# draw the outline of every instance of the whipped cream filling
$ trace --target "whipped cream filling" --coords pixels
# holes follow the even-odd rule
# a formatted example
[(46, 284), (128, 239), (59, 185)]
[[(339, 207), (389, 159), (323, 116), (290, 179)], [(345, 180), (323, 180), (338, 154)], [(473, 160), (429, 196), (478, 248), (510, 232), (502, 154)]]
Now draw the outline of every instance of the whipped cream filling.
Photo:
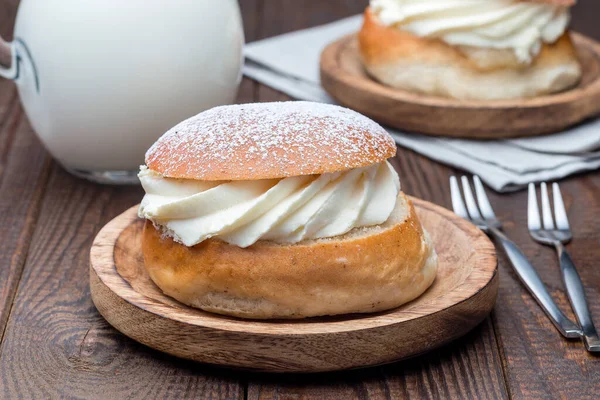
[(260, 240), (269, 240), (282, 243), (296, 243), (304, 240), (331, 237), (342, 235), (355, 228), (382, 224), (389, 218), (395, 206), (400, 187), (399, 176), (388, 162), (342, 172), (274, 179), (250, 181), (224, 181), (214, 182), (167, 178), (143, 166), (138, 176), (146, 193), (139, 208), (138, 215), (151, 221), (175, 240), (187, 246), (192, 246), (212, 237), (216, 237), (228, 243), (241, 247), (247, 247)]
[(568, 7), (550, 4), (512, 0), (371, 0), (370, 7), (382, 24), (389, 26), (394, 26), (421, 37), (439, 38), (451, 45), (513, 50), (519, 61), (523, 63), (531, 63), (534, 57), (540, 52), (542, 43), (553, 43), (564, 34), (570, 20), (570, 12)]

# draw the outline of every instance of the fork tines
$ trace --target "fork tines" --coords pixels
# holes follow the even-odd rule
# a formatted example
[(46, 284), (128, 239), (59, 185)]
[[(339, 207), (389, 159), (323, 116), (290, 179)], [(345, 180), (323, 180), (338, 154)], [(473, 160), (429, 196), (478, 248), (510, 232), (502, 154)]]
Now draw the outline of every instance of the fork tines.
[(456, 214), (466, 219), (470, 219), (474, 221), (496, 220), (496, 217), (484, 189), (482, 182), (478, 176), (473, 176), (473, 185), (475, 189), (476, 200), (470, 185), (469, 180), (466, 176), (461, 176), (462, 192), (464, 196), (464, 200), (456, 177), (450, 176), (451, 195), (453, 208)]
[(528, 189), (528, 227), (530, 231), (537, 231), (542, 229), (549, 230), (553, 230), (557, 229), (566, 231), (570, 229), (566, 212), (559, 186), (556, 182), (552, 184), (554, 211), (554, 219), (553, 216), (546, 182), (542, 182), (540, 188), (542, 211), (542, 218), (540, 221), (540, 213), (538, 205), (535, 185), (530, 183)]

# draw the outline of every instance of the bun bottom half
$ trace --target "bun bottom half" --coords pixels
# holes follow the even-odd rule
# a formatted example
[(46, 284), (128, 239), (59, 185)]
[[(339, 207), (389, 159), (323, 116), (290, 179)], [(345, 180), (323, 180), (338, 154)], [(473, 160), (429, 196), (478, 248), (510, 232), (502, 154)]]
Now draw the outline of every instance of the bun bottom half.
[(294, 244), (283, 244), (261, 241), (247, 248), (240, 248), (217, 239), (208, 239), (192, 247), (187, 247), (162, 234), (150, 221), (146, 221), (142, 237), (145, 266), (152, 280), (165, 294), (187, 305), (215, 313), (244, 318), (259, 319), (295, 319), (318, 316), (376, 312), (397, 307), (418, 297), (433, 283), (437, 269), (437, 256), (428, 234), (423, 230), (410, 200), (400, 193), (393, 215), (383, 225), (355, 229), (344, 235), (332, 238), (305, 241)]
[(367, 9), (363, 26), (359, 34), (359, 47), (362, 62), (369, 75), (385, 85), (400, 89), (423, 94), (466, 100), (495, 100), (525, 98), (555, 93), (571, 88), (580, 81), (582, 72), (575, 48), (567, 31), (554, 44), (543, 44), (540, 52), (530, 64), (521, 64), (512, 50), (506, 49), (479, 48), (463, 46), (453, 46), (437, 39), (423, 38), (397, 28), (382, 25), (371, 11)]

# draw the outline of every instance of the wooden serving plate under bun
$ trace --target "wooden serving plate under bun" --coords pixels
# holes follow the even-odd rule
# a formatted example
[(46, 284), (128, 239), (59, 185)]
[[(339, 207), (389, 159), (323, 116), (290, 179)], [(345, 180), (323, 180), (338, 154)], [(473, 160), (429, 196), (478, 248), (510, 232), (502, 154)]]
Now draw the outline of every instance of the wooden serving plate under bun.
[(92, 298), (97, 308), (107, 321), (124, 334), (150, 347), (173, 355), (206, 363), (266, 372), (319, 372), (371, 366), (392, 362), (420, 354), (449, 342), (465, 334), (483, 320), (494, 307), (498, 286), (497, 262), (494, 247), (487, 237), (473, 225), (443, 208), (424, 201), (413, 199), (420, 219), (433, 238), (439, 257), (439, 270), (434, 284), (419, 298), (399, 308), (383, 313), (297, 320), (259, 321), (236, 319), (209, 313), (186, 306), (166, 296), (153, 284), (145, 270), (141, 248), (142, 221), (136, 217), (137, 207), (131, 208), (107, 224), (96, 237), (91, 250), (90, 283)]
[(388, 87), (370, 78), (365, 71), (360, 60), (356, 35), (347, 36), (327, 46), (321, 55), (321, 82), (326, 91), (343, 105), (366, 115), (383, 124), (404, 131), (459, 138), (478, 139), (494, 139), (533, 136), (557, 132), (600, 113), (600, 44), (580, 34), (572, 33), (572, 38), (582, 64), (583, 78), (577, 87), (561, 93), (525, 99), (487, 101), (466, 101), (423, 95)]

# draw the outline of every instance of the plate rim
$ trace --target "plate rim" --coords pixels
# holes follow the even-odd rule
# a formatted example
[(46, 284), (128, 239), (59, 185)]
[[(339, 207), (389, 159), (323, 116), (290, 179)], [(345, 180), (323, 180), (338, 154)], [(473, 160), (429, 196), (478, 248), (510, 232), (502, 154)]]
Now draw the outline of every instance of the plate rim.
[[(144, 295), (136, 291), (118, 272), (114, 260), (114, 250), (118, 238), (125, 229), (138, 220), (137, 209), (139, 205), (133, 206), (106, 224), (95, 237), (90, 253), (90, 272), (94, 272), (101, 283), (117, 296), (133, 306), (158, 317), (200, 328), (248, 334), (256, 334), (265, 336), (322, 335), (357, 332), (411, 322), (445, 312), (476, 296), (498, 278), (498, 261), (494, 245), (488, 237), (473, 224), (442, 207), (426, 201), (410, 197), (416, 208), (423, 208), (439, 214), (444, 218), (451, 221), (472, 238), (473, 250), (469, 258), (470, 262), (476, 262), (474, 257), (491, 257), (489, 261), (491, 266), (485, 284), (480, 285), (466, 295), (460, 290), (465, 285), (470, 288), (469, 284), (473, 278), (472, 273), (448, 294), (435, 298), (431, 304), (436, 304), (440, 299), (452, 294), (461, 293), (461, 298), (436, 311), (402, 320), (395, 320), (386, 317), (403, 310), (394, 310), (371, 314), (366, 314), (337, 321), (324, 321), (320, 318), (313, 320), (245, 320), (211, 313), (190, 308), (204, 315), (197, 316), (203, 321), (189, 320), (161, 312), (162, 307), (173, 308), (167, 304), (161, 303), (157, 311), (156, 304), (144, 305)], [(111, 277), (98, 270), (99, 259), (105, 260), (109, 255), (112, 272)], [(119, 279), (119, 284), (115, 285), (109, 278)], [(127, 288), (126, 294), (122, 297), (123, 287)], [(299, 326), (298, 332), (293, 331)]]

